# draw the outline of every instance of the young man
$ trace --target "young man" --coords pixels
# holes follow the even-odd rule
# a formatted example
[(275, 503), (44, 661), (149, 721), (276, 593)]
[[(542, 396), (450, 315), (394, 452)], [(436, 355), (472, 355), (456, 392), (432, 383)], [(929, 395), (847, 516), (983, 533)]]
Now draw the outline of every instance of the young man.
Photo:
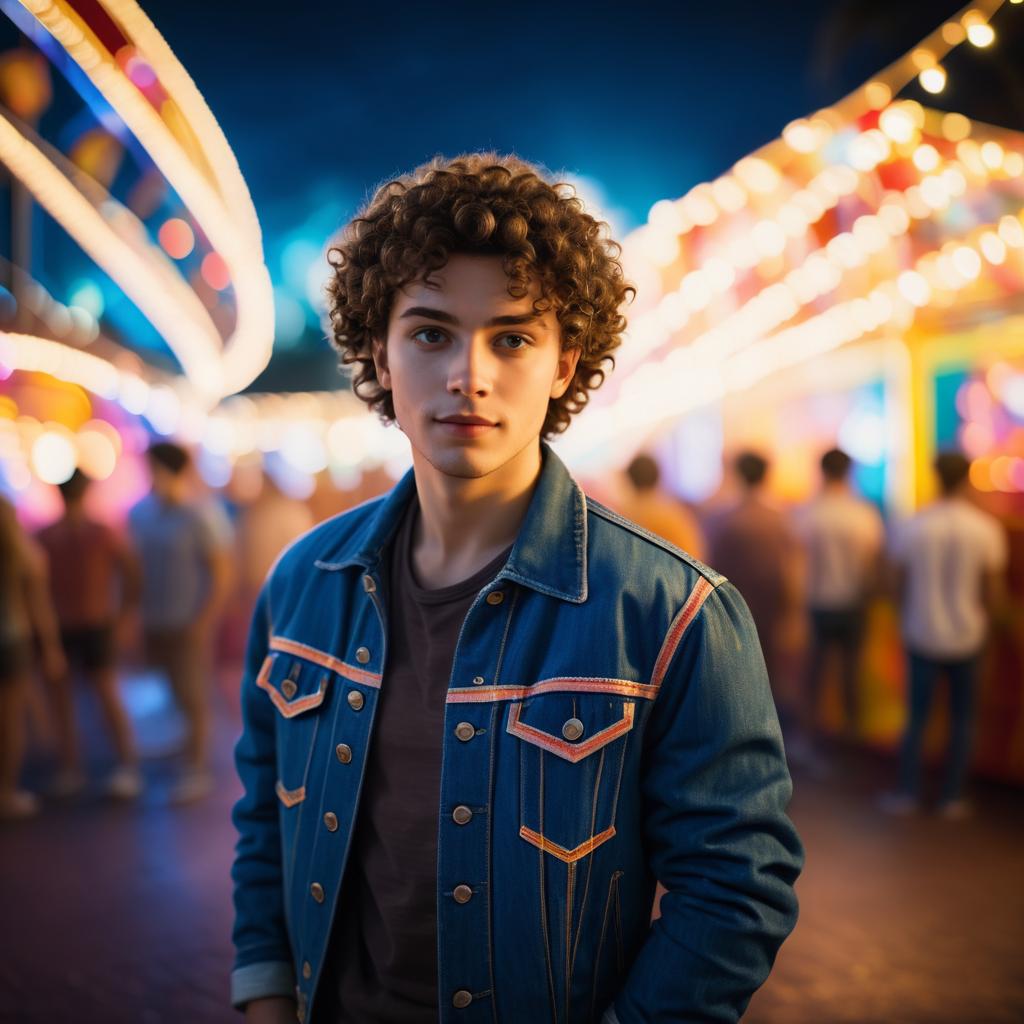
[[(792, 886), (801, 862), (800, 844), (784, 812), (791, 787), (756, 636), (742, 600), (721, 576), (586, 498), (543, 438), (561, 430), (584, 403), (620, 337), (625, 286), (613, 246), (575, 198), (517, 159), (478, 154), (429, 164), (381, 189), (332, 253), (331, 316), (343, 362), (356, 365), (355, 392), (403, 430), (412, 445), (413, 467), (389, 494), (329, 521), (295, 543), (272, 570), (257, 607), (242, 687), (244, 730), (235, 754), (245, 793), (236, 806), (234, 1003), (253, 1021), (400, 1022), (736, 1020), (765, 976), (797, 913)], [(667, 891), (652, 927), (652, 899), (659, 880)]]
[(153, 491), (130, 510), (129, 525), (142, 565), (141, 614), (147, 663), (164, 671), (186, 721), (185, 771), (171, 794), (173, 803), (187, 803), (206, 796), (213, 785), (208, 767), (210, 720), (210, 686), (213, 634), (224, 600), (227, 583), (226, 551), (228, 538), (209, 513), (192, 499), (190, 478), (191, 458), (186, 450), (170, 442), (155, 442), (147, 451)]
[(871, 592), (877, 590), (881, 573), (881, 559), (885, 541), (884, 526), (877, 508), (854, 493), (849, 482), (852, 459), (842, 449), (832, 448), (823, 455), (820, 462), (823, 484), (820, 494), (797, 515), (797, 527), (806, 552), (806, 597), (811, 626), (811, 646), (805, 681), (806, 738), (812, 745), (817, 737), (817, 713), (826, 658), (833, 652), (838, 655), (847, 736), (855, 739), (859, 720), (858, 675), (866, 609)]
[(896, 587), (902, 603), (902, 631), (907, 651), (910, 688), (909, 717), (902, 745), (899, 790), (882, 798), (883, 811), (903, 815), (918, 810), (921, 794), (921, 750), (925, 727), (939, 677), (946, 676), (949, 684), (950, 728), (948, 760), (938, 813), (953, 820), (967, 816), (971, 808), (962, 794), (970, 762), (975, 681), (992, 611), (1002, 604), (1008, 555), (1005, 532), (997, 520), (971, 503), (967, 496), (969, 463), (959, 452), (940, 453), (934, 465), (940, 483), (940, 497), (902, 525), (893, 536), (890, 553), (897, 573)]
[[(114, 531), (91, 517), (84, 504), (91, 480), (78, 469), (60, 488), (66, 514), (36, 536), (48, 556), (50, 586), (70, 669), (85, 675), (97, 695), (118, 762), (106, 785), (108, 795), (129, 800), (140, 795), (143, 785), (129, 719), (117, 688), (116, 666), (117, 650), (116, 627), (138, 602), (139, 576), (136, 560)], [(84, 787), (74, 720), (71, 672), (51, 682), (51, 688), (59, 743), (60, 769), (54, 788), (56, 795), (70, 795)]]

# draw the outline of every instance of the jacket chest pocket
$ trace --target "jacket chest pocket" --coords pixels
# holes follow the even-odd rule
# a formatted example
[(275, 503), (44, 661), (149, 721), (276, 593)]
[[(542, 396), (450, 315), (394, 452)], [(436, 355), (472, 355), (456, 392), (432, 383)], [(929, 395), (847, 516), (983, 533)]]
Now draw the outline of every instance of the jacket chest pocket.
[(520, 837), (543, 851), (569, 864), (582, 859), (615, 834), (615, 816), (628, 736), (634, 725), (635, 703), (603, 695), (556, 692), (543, 695), (510, 705), (506, 730), (519, 740), (520, 774)]
[(283, 807), (292, 808), (303, 801), (310, 762), (326, 704), (332, 685), (334, 673), (315, 662), (283, 653), (271, 653), (265, 660), (256, 681), (276, 709), (276, 739), (278, 778), (276, 786), (277, 795)]

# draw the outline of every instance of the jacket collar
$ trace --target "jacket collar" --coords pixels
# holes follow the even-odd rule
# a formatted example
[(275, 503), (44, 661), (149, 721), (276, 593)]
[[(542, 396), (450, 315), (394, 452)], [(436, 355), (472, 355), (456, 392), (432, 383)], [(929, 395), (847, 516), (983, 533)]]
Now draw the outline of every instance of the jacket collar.
[[(543, 593), (575, 603), (587, 600), (587, 520), (585, 495), (564, 464), (546, 442), (541, 441), (542, 467), (525, 518), (508, 560), (497, 577), (510, 579)], [(374, 512), (343, 545), (333, 545), (316, 559), (317, 568), (330, 571), (357, 565), (372, 573), (379, 566), (384, 550), (396, 532), (406, 507), (415, 494), (415, 473), (411, 468), (386, 495)]]

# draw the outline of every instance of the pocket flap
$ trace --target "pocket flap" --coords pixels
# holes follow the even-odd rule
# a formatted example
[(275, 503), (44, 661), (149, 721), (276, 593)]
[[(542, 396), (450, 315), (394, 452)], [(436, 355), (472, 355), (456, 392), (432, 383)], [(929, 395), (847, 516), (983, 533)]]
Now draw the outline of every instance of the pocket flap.
[(290, 656), (273, 653), (266, 656), (255, 684), (267, 693), (279, 713), (286, 718), (291, 718), (320, 706), (324, 700), (331, 675), (318, 665)]
[(579, 700), (567, 695), (551, 694), (529, 702), (515, 702), (510, 705), (507, 727), (507, 732), (574, 764), (587, 757), (631, 730), (634, 723), (635, 703), (631, 701)]

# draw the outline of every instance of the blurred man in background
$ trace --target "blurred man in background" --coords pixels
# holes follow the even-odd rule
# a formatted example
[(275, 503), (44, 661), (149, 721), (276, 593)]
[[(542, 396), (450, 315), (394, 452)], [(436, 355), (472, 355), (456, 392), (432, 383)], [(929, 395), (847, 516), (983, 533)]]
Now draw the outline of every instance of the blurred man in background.
[(657, 461), (649, 454), (638, 454), (626, 468), (627, 490), (621, 502), (623, 514), (632, 521), (668, 541), (699, 560), (704, 560), (706, 556), (704, 539), (696, 517), (685, 505), (662, 491), (660, 487), (660, 471)]
[(821, 493), (797, 516), (797, 529), (805, 548), (806, 600), (810, 619), (811, 633), (805, 685), (806, 739), (812, 744), (817, 732), (817, 714), (826, 661), (831, 653), (838, 656), (847, 736), (854, 737), (859, 719), (857, 684), (867, 604), (871, 592), (878, 586), (884, 542), (884, 526), (877, 508), (854, 494), (849, 481), (852, 459), (843, 451), (835, 447), (824, 454), (820, 462), (823, 481)]
[(891, 550), (902, 608), (902, 631), (908, 654), (910, 691), (909, 719), (901, 750), (899, 791), (883, 797), (882, 808), (890, 813), (907, 814), (919, 808), (921, 793), (921, 746), (925, 727), (938, 679), (946, 675), (950, 689), (950, 736), (945, 779), (938, 812), (951, 819), (966, 817), (971, 809), (962, 794), (970, 760), (973, 710), (977, 671), (992, 611), (1002, 604), (1008, 554), (1005, 534), (999, 522), (967, 500), (969, 461), (960, 453), (942, 453), (935, 462), (941, 492), (939, 498), (902, 525), (894, 534)]
[[(71, 670), (83, 672), (96, 692), (118, 762), (106, 785), (109, 795), (131, 799), (141, 793), (142, 781), (129, 720), (117, 689), (116, 667), (118, 627), (138, 602), (139, 577), (137, 564), (130, 551), (113, 530), (91, 518), (85, 508), (85, 497), (91, 481), (78, 470), (60, 487), (66, 514), (38, 533), (38, 540), (48, 555), (50, 587), (60, 627), (63, 647)], [(59, 751), (60, 769), (51, 792), (60, 796), (71, 796), (85, 787), (75, 726), (70, 672), (53, 681), (51, 692)]]
[[(715, 517), (710, 530), (710, 563), (733, 583), (745, 599), (755, 623), (777, 702), (785, 673), (784, 654), (793, 643), (794, 623), (799, 620), (802, 611), (799, 593), (799, 553), (796, 541), (786, 516), (765, 496), (765, 481), (768, 469), (768, 460), (753, 452), (743, 452), (735, 458), (734, 469), (742, 491), (738, 501)], [(783, 727), (788, 724), (783, 714)]]
[(66, 667), (56, 619), (47, 590), (46, 554), (21, 528), (12, 505), (0, 496), (0, 820), (29, 817), (38, 811), (38, 801), (33, 794), (18, 787), (25, 748), (25, 711), (34, 662), (34, 641), (39, 643), (43, 671), (48, 679), (57, 679), (64, 674)]
[(173, 802), (184, 803), (206, 796), (213, 784), (208, 769), (210, 721), (210, 693), (214, 631), (228, 584), (226, 538), (207, 510), (192, 499), (190, 475), (191, 460), (187, 451), (174, 443), (160, 442), (151, 445), (148, 455), (153, 491), (131, 510), (129, 518), (132, 535), (142, 563), (143, 577), (141, 612), (147, 662), (165, 672), (187, 724), (186, 769), (172, 795)]

